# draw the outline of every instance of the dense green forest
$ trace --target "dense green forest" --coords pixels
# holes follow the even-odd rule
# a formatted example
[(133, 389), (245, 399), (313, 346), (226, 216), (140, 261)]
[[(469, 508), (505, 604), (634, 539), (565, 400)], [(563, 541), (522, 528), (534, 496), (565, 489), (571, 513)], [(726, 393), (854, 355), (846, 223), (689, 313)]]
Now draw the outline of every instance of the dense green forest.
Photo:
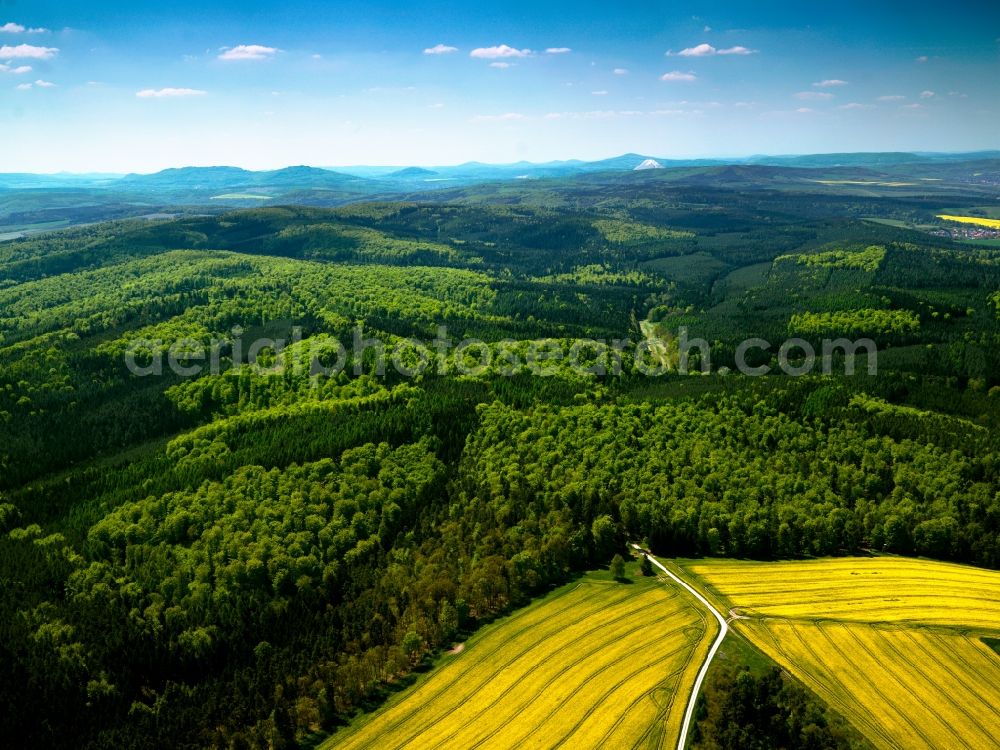
[[(908, 219), (935, 210), (928, 196), (898, 199), (636, 181), (627, 192), (596, 178), (520, 188), (474, 188), (411, 200), (321, 208), (281, 207), (153, 220), (121, 220), (0, 243), (0, 696), (0, 730), (13, 746), (111, 748), (214, 747), (296, 747), (376, 703), (453, 640), (583, 570), (606, 564), (636, 538), (663, 555), (777, 558), (888, 551), (1000, 567), (1000, 252), (864, 220), (868, 216)], [(390, 346), (408, 338), (480, 339), (493, 355), (519, 355), (543, 338), (564, 358), (576, 339), (631, 340), (617, 359), (586, 373), (558, 361), (542, 375), (497, 361), (472, 373), (453, 349), (418, 377), (375, 373), (373, 357), (348, 353), (339, 372), (318, 375), (309, 367), (249, 367), (235, 354), (243, 341), (285, 339), (266, 348), (257, 364), (285, 363), (317, 347), (333, 356), (358, 327)], [(776, 674), (721, 676), (702, 726), (702, 747), (752, 747), (769, 723), (781, 723), (801, 747), (850, 747), (808, 695)], [(871, 338), (879, 348), (877, 373), (839, 355), (830, 373), (788, 377), (777, 366), (778, 345), (796, 335), (820, 351), (823, 338)], [(216, 348), (217, 372), (136, 376), (124, 364), (136, 339), (154, 342), (153, 356), (180, 340)], [(705, 339), (692, 374), (645, 375), (634, 348), (651, 329)], [(753, 378), (734, 372), (740, 342), (753, 336), (771, 343), (750, 358), (772, 374)]]
[(740, 669), (729, 666), (714, 672), (699, 700), (691, 746), (699, 750), (769, 750), (776, 747), (791, 750), (870, 750), (871, 745), (856, 735), (841, 718), (830, 714), (807, 690), (773, 666), (761, 675), (747, 668)]

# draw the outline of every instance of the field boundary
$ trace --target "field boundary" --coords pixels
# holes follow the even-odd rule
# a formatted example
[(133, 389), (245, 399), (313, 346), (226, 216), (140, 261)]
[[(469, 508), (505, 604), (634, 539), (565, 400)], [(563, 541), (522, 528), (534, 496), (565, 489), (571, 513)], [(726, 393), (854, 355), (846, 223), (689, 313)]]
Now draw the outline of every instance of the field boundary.
[(728, 622), (702, 594), (667, 568), (655, 557), (646, 553), (638, 544), (632, 543), (632, 547), (649, 558), (651, 562), (670, 578), (694, 596), (715, 617), (719, 624), (719, 631), (699, 671), (689, 697), (685, 711), (684, 718), (678, 739), (677, 750), (684, 750), (696, 707), (698, 695), (712, 661), (723, 641), (728, 631)]

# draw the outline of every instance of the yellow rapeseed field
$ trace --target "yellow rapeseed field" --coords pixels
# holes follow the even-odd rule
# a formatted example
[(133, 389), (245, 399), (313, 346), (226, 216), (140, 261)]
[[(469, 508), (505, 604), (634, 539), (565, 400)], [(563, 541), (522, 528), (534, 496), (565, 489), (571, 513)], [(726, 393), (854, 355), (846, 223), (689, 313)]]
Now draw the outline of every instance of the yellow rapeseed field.
[(1000, 637), (1000, 572), (916, 559), (877, 557), (767, 563), (716, 560), (685, 563), (684, 569), (723, 608), (736, 617), (732, 625), (855, 724), (879, 748), (1000, 748), (1000, 657), (981, 639), (985, 636)]
[(912, 627), (765, 618), (738, 622), (737, 629), (780, 664), (789, 670), (859, 728), (879, 748), (1000, 748), (1000, 658), (977, 637), (946, 631)]
[(1000, 220), (977, 217), (946, 215), (937, 215), (937, 218), (944, 220), (977, 225), (996, 229), (1000, 229)]
[(377, 712), (336, 733), (324, 747), (341, 749), (452, 748), (464, 750), (507, 748), (669, 748), (676, 744), (688, 692), (717, 628), (677, 587), (650, 578), (624, 584), (590, 578), (565, 588), (476, 634), (463, 649), (411, 688), (401, 692)]
[(685, 565), (685, 569), (699, 578), (705, 589), (740, 614), (786, 617), (822, 618), (863, 622), (908, 622), (970, 628), (979, 627), (989, 630), (1000, 628), (1000, 572), (961, 565), (912, 558), (872, 557), (762, 563), (745, 561), (709, 560)]

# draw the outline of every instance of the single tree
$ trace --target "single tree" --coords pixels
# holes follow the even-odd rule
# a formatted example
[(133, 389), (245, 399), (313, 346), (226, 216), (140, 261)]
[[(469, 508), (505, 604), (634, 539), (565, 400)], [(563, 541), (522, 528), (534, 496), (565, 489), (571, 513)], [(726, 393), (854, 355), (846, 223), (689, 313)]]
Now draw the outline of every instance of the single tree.
[(650, 576), (654, 575), (653, 567), (649, 557), (645, 553), (642, 557), (640, 564), (640, 571), (643, 576)]
[(624, 560), (620, 554), (615, 554), (610, 564), (610, 572), (615, 579), (623, 579), (625, 576), (625, 564)]

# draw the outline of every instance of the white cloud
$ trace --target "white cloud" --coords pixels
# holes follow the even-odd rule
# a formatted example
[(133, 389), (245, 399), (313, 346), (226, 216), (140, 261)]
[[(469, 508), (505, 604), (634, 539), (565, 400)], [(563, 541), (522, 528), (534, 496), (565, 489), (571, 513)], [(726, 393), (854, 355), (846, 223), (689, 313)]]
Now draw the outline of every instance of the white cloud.
[(675, 108), (673, 109), (659, 109), (648, 112), (652, 116), (697, 116), (705, 114), (699, 109), (683, 109)]
[(680, 52), (675, 53), (668, 51), (667, 55), (670, 56), (674, 55), (686, 57), (700, 57), (720, 55), (747, 55), (754, 54), (756, 51), (743, 46), (735, 46), (728, 48), (718, 49), (707, 43), (702, 43), (694, 47), (682, 49)]
[(477, 115), (470, 120), (473, 122), (487, 122), (510, 121), (520, 121), (528, 119), (524, 114), (518, 113), (511, 112), (497, 115)]
[(0, 63), (0, 73), (9, 73), (17, 75), (24, 74), (32, 71), (32, 66), (21, 66), (13, 68), (6, 64)]
[(565, 47), (552, 47), (545, 50), (547, 54), (564, 54), (572, 52), (571, 48)]
[(902, 101), (906, 99), (906, 97), (902, 95), (884, 95), (878, 97), (878, 101), (893, 102), (898, 101)]
[(188, 88), (164, 88), (162, 89), (147, 89), (137, 92), (136, 96), (140, 98), (171, 98), (182, 97), (205, 96), (206, 91)]
[(795, 94), (795, 97), (801, 100), (816, 101), (820, 101), (832, 99), (834, 95), (827, 92), (803, 91)]
[(441, 109), (445, 107), (445, 104), (440, 102), (436, 102), (428, 105), (428, 108), (435, 109)]
[(597, 91), (592, 91), (591, 94), (595, 96), (604, 96), (608, 94), (608, 90), (595, 90)]
[(628, 74), (630, 70), (623, 68), (615, 68), (613, 71), (614, 75), (623, 76)]
[(24, 58), (48, 60), (56, 56), (60, 52), (58, 48), (41, 47), (23, 44), (15, 46), (0, 46), (0, 59), (9, 59)]
[(225, 61), (260, 60), (271, 59), (279, 50), (276, 48), (253, 44), (251, 45), (239, 45), (235, 47), (225, 49), (217, 58)]
[(914, 62), (921, 63), (925, 63), (929, 61), (929, 57), (925, 55), (916, 58)]
[(318, 60), (324, 59), (322, 55), (318, 53), (315, 53), (311, 55), (311, 59)]
[(439, 43), (432, 47), (424, 49), (423, 54), (428, 55), (438, 55), (454, 53), (458, 51), (457, 47), (447, 45)]
[(708, 33), (712, 31), (712, 29), (710, 26), (706, 25), (703, 30), (704, 33)]
[(873, 108), (873, 105), (869, 105), (856, 102), (851, 102), (846, 104), (838, 106), (837, 109), (844, 110), (852, 110), (869, 109)]
[(699, 109), (706, 108), (715, 108), (723, 106), (719, 101), (710, 101), (700, 102), (684, 100), (678, 100), (680, 101), (667, 102), (665, 106), (672, 107), (694, 107)]
[(19, 90), (24, 91), (32, 89), (32, 84), (30, 83), (24, 83), (16, 86), (16, 89)]
[(716, 48), (706, 43), (702, 43), (694, 47), (682, 49), (677, 55), (687, 57), (711, 56), (716, 54), (717, 52)]
[(923, 105), (916, 103), (909, 104), (903, 105), (902, 109), (910, 109), (912, 110), (923, 109)]
[(848, 84), (848, 82), (843, 80), (837, 79), (826, 79), (821, 81), (815, 82), (812, 85), (815, 87), (825, 88), (828, 87), (836, 87), (843, 86)]
[(502, 44), (497, 46), (473, 49), (470, 53), (470, 57), (481, 59), (491, 59), (512, 57), (517, 58), (529, 57), (533, 52), (529, 49), (519, 49), (511, 47), (505, 44)]
[(499, 61), (489, 63), (489, 66), (494, 68), (501, 69), (507, 69), (517, 64), (507, 62)]
[(925, 90), (921, 92), (920, 97), (922, 99), (927, 99), (935, 97), (935, 92), (929, 90)]
[(609, 119), (621, 117), (630, 117), (641, 116), (644, 112), (633, 110), (598, 110), (596, 111), (572, 112), (554, 112), (546, 114), (543, 119), (549, 120), (562, 119), (586, 120), (599, 119)]
[(806, 107), (802, 107), (795, 110), (796, 113), (803, 114), (807, 114), (814, 113), (816, 110)]
[(11, 22), (8, 22), (0, 26), (0, 33), (21, 33), (36, 34), (47, 33), (49, 29), (41, 28), (27, 28), (23, 25)]
[(39, 79), (35, 81), (35, 85), (41, 88), (51, 88), (56, 86), (56, 84), (51, 82)]
[(663, 74), (660, 78), (661, 81), (674, 82), (689, 82), (697, 80), (697, 76), (690, 72), (673, 71)]
[(948, 91), (948, 95), (952, 97), (964, 98), (968, 98), (968, 94), (957, 91)]

